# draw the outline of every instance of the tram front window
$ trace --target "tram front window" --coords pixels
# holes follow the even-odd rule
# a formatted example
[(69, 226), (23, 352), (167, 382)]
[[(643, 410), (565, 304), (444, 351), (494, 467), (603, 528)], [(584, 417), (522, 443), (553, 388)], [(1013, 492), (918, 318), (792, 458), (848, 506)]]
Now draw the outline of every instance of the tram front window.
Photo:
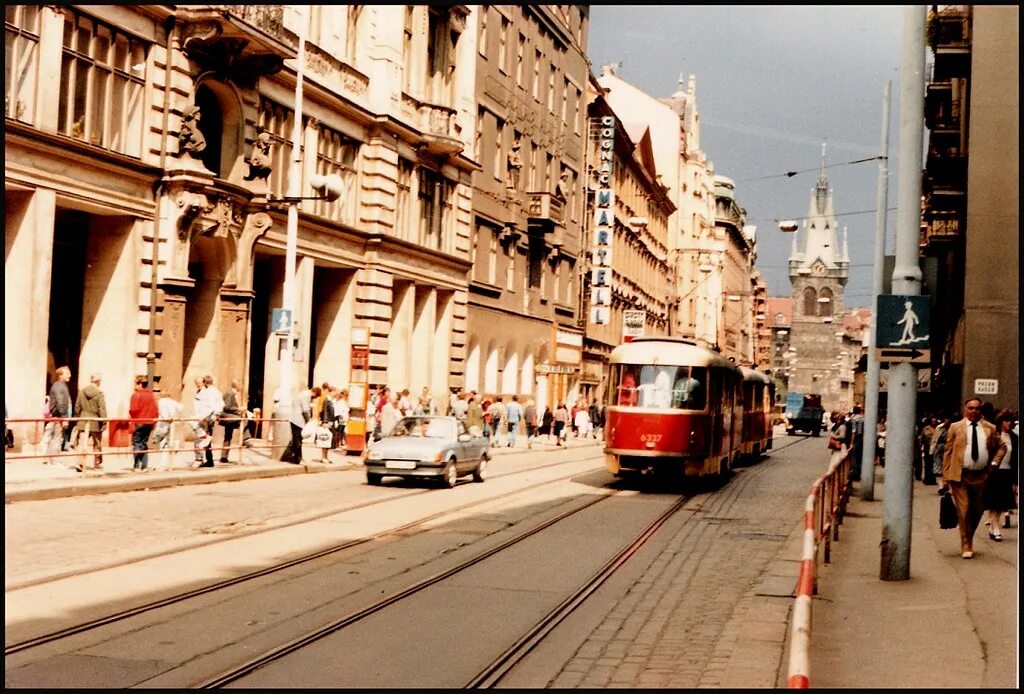
[(706, 387), (707, 373), (705, 368), (699, 367), (647, 365), (632, 365), (624, 364), (613, 367), (613, 378), (616, 385), (614, 404), (621, 406), (631, 406), (656, 409), (686, 409), (703, 410), (706, 406)]

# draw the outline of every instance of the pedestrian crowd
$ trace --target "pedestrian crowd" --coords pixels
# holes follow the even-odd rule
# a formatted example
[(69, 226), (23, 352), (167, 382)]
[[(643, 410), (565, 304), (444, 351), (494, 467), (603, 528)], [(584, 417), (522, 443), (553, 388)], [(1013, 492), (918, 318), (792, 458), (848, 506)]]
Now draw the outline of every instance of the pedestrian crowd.
[[(995, 542), (1002, 541), (1002, 529), (1011, 528), (1011, 516), (1019, 506), (1018, 438), (1019, 430), (1018, 412), (1007, 409), (996, 412), (994, 405), (971, 396), (964, 403), (960, 413), (926, 414), (916, 422), (913, 443), (913, 475), (922, 485), (937, 486), (939, 495), (950, 494), (956, 509), (961, 556), (967, 560), (974, 557), (974, 536), (984, 517), (989, 539)], [(833, 450), (849, 450), (852, 462), (851, 481), (860, 481), (864, 433), (863, 409), (857, 404), (850, 415), (837, 411), (831, 413), (831, 426), (828, 447)], [(885, 467), (886, 418), (880, 415), (877, 428), (875, 465)]]
[(603, 429), (604, 409), (595, 402), (580, 398), (568, 407), (561, 401), (553, 411), (545, 405), (538, 406), (533, 398), (528, 398), (522, 403), (518, 395), (504, 396), (481, 394), (474, 390), (452, 389), (446, 403), (438, 403), (425, 386), (418, 398), (412, 398), (409, 389), (393, 390), (385, 385), (371, 391), (367, 407), (372, 419), (372, 428), (368, 426), (367, 439), (387, 435), (402, 416), (445, 414), (463, 422), (470, 433), (488, 438), (490, 447), (515, 447), (519, 436), (524, 435), (528, 449), (536, 442), (553, 443), (560, 448), (570, 436), (582, 438), (599, 438)]
[[(149, 472), (149, 452), (170, 451), (172, 444), (172, 424), (177, 421), (186, 422), (185, 439), (193, 441), (194, 459), (193, 467), (213, 467), (213, 439), (216, 425), (224, 428), (219, 462), (227, 462), (236, 430), (242, 429), (241, 444), (246, 447), (259, 428), (261, 416), (259, 408), (243, 409), (240, 404), (242, 398), (239, 382), (233, 379), (227, 392), (222, 393), (209, 375), (194, 380), (193, 418), (183, 419), (184, 407), (168, 394), (157, 395), (151, 390), (147, 375), (137, 375), (134, 380), (134, 388), (129, 400), (128, 417), (133, 455), (132, 472)], [(60, 463), (80, 473), (83, 469), (103, 470), (103, 435), (110, 432), (112, 419), (108, 413), (100, 374), (91, 374), (88, 383), (79, 390), (73, 406), (68, 385), (72, 376), (70, 367), (62, 366), (55, 371), (56, 377), (44, 399), (43, 415), (44, 427), (39, 446), (46, 464)], [(60, 453), (78, 453), (78, 456), (59, 456)], [(91, 455), (93, 464), (85, 465)]]

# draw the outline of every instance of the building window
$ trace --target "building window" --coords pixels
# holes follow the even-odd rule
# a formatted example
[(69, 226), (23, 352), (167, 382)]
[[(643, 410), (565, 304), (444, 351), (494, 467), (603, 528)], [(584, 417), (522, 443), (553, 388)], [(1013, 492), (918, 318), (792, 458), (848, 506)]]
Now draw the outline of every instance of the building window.
[(546, 153), (546, 164), (544, 173), (545, 179), (542, 190), (546, 191), (553, 192), (556, 179), (554, 159), (553, 155), (550, 153)]
[(452, 201), (454, 185), (438, 173), (422, 167), (419, 171), (419, 231), (417, 240), (420, 245), (436, 250), (447, 250), (448, 232), (452, 222)]
[(335, 202), (328, 202), (321, 200), (316, 201), (314, 209), (316, 214), (351, 225), (355, 225), (358, 196), (358, 162), (360, 142), (326, 127), (321, 127), (318, 142), (317, 173), (321, 175), (337, 174), (342, 182), (342, 194)]
[(833, 314), (833, 308), (832, 304), (833, 300), (833, 294), (831, 290), (827, 288), (822, 288), (818, 297), (818, 315), (822, 317), (831, 317)]
[(478, 110), (478, 116), (476, 124), (476, 129), (474, 143), (474, 157), (475, 161), (481, 164), (483, 163), (483, 124), (486, 111), (481, 106)]
[(264, 98), (261, 102), (258, 125), (271, 136), (271, 172), (268, 183), (269, 191), (277, 196), (286, 196), (288, 189), (288, 181), (292, 151), (291, 140), (294, 116), (293, 111)]
[(565, 289), (566, 289), (564, 305), (567, 306), (573, 306), (574, 286), (574, 280), (575, 276), (574, 271), (574, 266), (571, 261), (567, 261), (566, 268), (566, 274)]
[(406, 6), (405, 10), (403, 42), (403, 90), (407, 93), (412, 93), (413, 58), (414, 10), (413, 6)]
[(566, 78), (564, 83), (563, 96), (561, 111), (561, 119), (563, 124), (567, 123), (569, 96), (572, 89), (575, 89), (570, 84), (567, 78)]
[(480, 6), (480, 31), (478, 45), (478, 51), (480, 55), (486, 59), (487, 55), (487, 42), (488, 38), (487, 27), (488, 16), (490, 11), (487, 6)]
[(555, 88), (557, 77), (557, 68), (553, 63), (550, 67), (547, 97), (547, 106), (549, 111), (553, 114), (555, 113), (555, 109), (554, 105), (555, 99)]
[(517, 86), (524, 86), (524, 67), (526, 44), (526, 38), (523, 34), (519, 34), (517, 50), (516, 77), (516, 82)]
[(803, 292), (803, 300), (804, 316), (816, 316), (818, 311), (817, 306), (817, 294), (813, 287), (806, 287)]
[(535, 55), (533, 69), (532, 94), (535, 100), (539, 102), (540, 98), (540, 74), (542, 59), (541, 51), (539, 49), (535, 51)]
[(346, 59), (350, 64), (355, 65), (357, 61), (358, 37), (360, 20), (364, 6), (360, 5), (348, 5), (346, 37)]
[(508, 19), (502, 15), (499, 39), (499, 54), (498, 58), (499, 64), (499, 68), (503, 73), (508, 74), (508, 38), (510, 23)]
[(487, 280), (490, 285), (497, 285), (497, 267), (498, 241), (496, 230), (492, 229), (491, 227), (487, 227), (488, 232), (488, 267)]
[(411, 192), (414, 165), (408, 160), (400, 158), (398, 162), (397, 181), (396, 212), (395, 235), (401, 238), (410, 239), (412, 235), (409, 210), (410, 210)]
[(517, 252), (515, 244), (510, 243), (507, 250), (506, 269), (506, 289), (510, 292), (514, 292), (515, 268), (515, 264)]
[(582, 94), (580, 89), (574, 88), (575, 92), (574, 105), (574, 112), (573, 121), (575, 134), (580, 134), (581, 130), (581, 120), (582, 122), (581, 114)]
[[(143, 131), (145, 78), (148, 44), (65, 8), (65, 18), (58, 121), (58, 128), (63, 134), (134, 157), (141, 157)], [(8, 67), (12, 63), (8, 54)], [(8, 95), (12, 87), (8, 83)]]
[(6, 10), (6, 24), (5, 43), (6, 49), (5, 72), (5, 117), (29, 123), (34, 123), (34, 113), (38, 66), (39, 22), (39, 5), (7, 5)]
[(503, 148), (505, 140), (505, 134), (506, 124), (503, 120), (496, 118), (494, 157), (494, 177), (499, 181), (503, 179), (503, 175), (506, 167), (504, 157)]
[(529, 182), (529, 191), (533, 192), (538, 190), (537, 185), (537, 145), (531, 141), (529, 148)]

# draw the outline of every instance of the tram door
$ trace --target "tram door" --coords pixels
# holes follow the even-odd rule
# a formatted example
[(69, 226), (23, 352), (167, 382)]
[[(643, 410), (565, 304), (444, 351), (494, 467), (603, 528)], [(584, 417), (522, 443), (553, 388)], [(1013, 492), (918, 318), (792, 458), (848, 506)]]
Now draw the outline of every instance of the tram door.
[(709, 390), (708, 388), (710, 423), (710, 452), (713, 456), (721, 453), (724, 428), (722, 396), (723, 397), (723, 373), (717, 370), (709, 370)]

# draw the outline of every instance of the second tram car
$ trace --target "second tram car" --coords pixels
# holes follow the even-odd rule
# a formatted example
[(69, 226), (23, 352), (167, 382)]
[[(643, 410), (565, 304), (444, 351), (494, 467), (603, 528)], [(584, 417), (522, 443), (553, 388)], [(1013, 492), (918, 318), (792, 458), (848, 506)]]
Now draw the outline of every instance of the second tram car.
[(741, 448), (741, 455), (750, 462), (755, 461), (772, 447), (773, 429), (771, 421), (772, 415), (772, 404), (774, 400), (774, 383), (766, 374), (746, 367), (740, 367), (743, 380), (742, 387), (742, 398), (743, 418)]
[(724, 478), (742, 453), (744, 413), (743, 408), (744, 374), (735, 364), (717, 352), (678, 338), (640, 337), (615, 348), (610, 356), (610, 378), (606, 396), (605, 457), (608, 470), (618, 476), (647, 472), (692, 476), (716, 475)]

